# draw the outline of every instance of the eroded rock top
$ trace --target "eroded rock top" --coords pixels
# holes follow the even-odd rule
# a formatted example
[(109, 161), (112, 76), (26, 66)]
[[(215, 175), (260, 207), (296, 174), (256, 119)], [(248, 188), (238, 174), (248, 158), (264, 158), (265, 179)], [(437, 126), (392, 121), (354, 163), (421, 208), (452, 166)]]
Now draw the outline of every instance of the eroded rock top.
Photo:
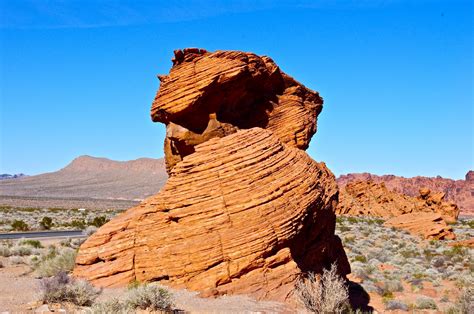
[(250, 53), (237, 51), (217, 51), (212, 53), (198, 47), (174, 51), (173, 65), (168, 75), (160, 75), (160, 86), (152, 105), (151, 112), (152, 121), (166, 123), (165, 155), (168, 173), (184, 157), (194, 152), (194, 146), (216, 137), (223, 137), (236, 132), (237, 130), (258, 127), (270, 130), (285, 144), (305, 150), (316, 130), (317, 117), (322, 109), (323, 100), (318, 93), (309, 89), (281, 71), (271, 58)]

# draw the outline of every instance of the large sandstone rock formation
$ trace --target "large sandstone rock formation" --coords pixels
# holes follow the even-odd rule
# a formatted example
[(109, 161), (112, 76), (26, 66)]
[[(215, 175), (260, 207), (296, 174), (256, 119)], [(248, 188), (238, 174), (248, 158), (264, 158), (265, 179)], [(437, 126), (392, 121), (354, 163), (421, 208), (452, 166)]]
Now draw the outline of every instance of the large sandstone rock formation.
[(474, 216), (474, 171), (471, 170), (466, 173), (465, 180), (455, 180), (439, 177), (423, 177), (419, 176), (411, 178), (407, 178), (391, 175), (386, 175), (380, 176), (368, 173), (361, 173), (342, 175), (337, 179), (339, 187), (342, 188), (350, 182), (361, 181), (372, 181), (376, 183), (384, 182), (387, 188), (392, 191), (414, 197), (418, 197), (420, 188), (425, 188), (429, 189), (434, 193), (444, 193), (444, 200), (456, 203), (460, 209), (460, 215), (470, 216)]
[(169, 75), (161, 78), (161, 85), (152, 107), (152, 119), (167, 124), (165, 151), (169, 180), (159, 193), (119, 216), (103, 226), (82, 245), (77, 256), (74, 275), (85, 278), (100, 286), (115, 286), (124, 285), (133, 280), (144, 281), (158, 281), (167, 285), (200, 291), (205, 295), (236, 293), (250, 294), (260, 299), (283, 300), (291, 296), (295, 281), (302, 272), (319, 272), (337, 262), (341, 276), (351, 271), (340, 240), (335, 234), (335, 210), (338, 194), (335, 178), (324, 164), (313, 161), (304, 151), (316, 129), (316, 119), (322, 107), (322, 98), (280, 71), (271, 59), (248, 53), (224, 51), (209, 53), (195, 48), (177, 52)]
[(211, 53), (201, 49), (176, 50), (170, 75), (159, 76), (161, 83), (152, 106), (151, 114), (153, 121), (165, 123), (167, 129), (164, 149), (168, 172), (184, 157), (194, 152), (194, 146), (215, 137), (223, 137), (242, 129), (257, 127), (269, 129), (285, 144), (302, 149), (306, 149), (312, 136), (316, 131), (317, 116), (321, 112), (323, 101), (319, 94), (308, 89), (280, 70), (273, 60), (267, 57), (260, 57), (254, 54), (236, 51), (219, 51)]
[(355, 181), (348, 184), (341, 188), (339, 202), (336, 212), (338, 214), (372, 216), (384, 218), (389, 218), (399, 216), (403, 214), (420, 212), (433, 213), (437, 213), (441, 215), (446, 222), (455, 222), (459, 214), (459, 210), (456, 204), (444, 201), (444, 193), (440, 192), (436, 193), (432, 193), (429, 189), (424, 188), (420, 189), (418, 197), (412, 197), (389, 190), (384, 183), (376, 183), (372, 181)]

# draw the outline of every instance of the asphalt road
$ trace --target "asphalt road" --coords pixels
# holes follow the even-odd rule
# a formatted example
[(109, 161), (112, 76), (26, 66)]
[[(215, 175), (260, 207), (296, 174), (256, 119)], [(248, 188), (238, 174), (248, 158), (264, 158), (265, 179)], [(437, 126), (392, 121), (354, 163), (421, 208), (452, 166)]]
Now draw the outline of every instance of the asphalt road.
[(86, 237), (82, 230), (69, 230), (67, 231), (48, 231), (26, 232), (4, 233), (0, 233), (0, 240), (6, 239), (10, 239), (33, 238), (53, 238), (76, 237)]

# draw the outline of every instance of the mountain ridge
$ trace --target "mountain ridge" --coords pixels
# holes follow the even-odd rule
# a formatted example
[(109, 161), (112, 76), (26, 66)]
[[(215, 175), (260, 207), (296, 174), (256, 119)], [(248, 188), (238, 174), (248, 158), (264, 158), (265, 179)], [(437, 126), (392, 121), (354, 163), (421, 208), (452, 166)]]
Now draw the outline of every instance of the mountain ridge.
[(141, 200), (159, 191), (166, 181), (167, 177), (163, 159), (144, 158), (128, 161), (117, 161), (101, 157), (95, 157), (84, 155), (76, 158), (63, 168), (57, 171), (9, 180), (0, 180), (0, 196), (12, 196), (74, 198), (85, 198), (131, 200)]
[(365, 172), (363, 173), (351, 173), (339, 176), (337, 182), (340, 188), (344, 188), (347, 183), (357, 181), (373, 181), (376, 183), (384, 182), (387, 188), (392, 191), (415, 197), (418, 195), (421, 188), (427, 188), (434, 192), (441, 192), (445, 193), (445, 199), (456, 203), (461, 208), (461, 215), (465, 215), (474, 216), (474, 171), (470, 170), (465, 174), (465, 179), (455, 180), (438, 176), (436, 177), (430, 177), (418, 176), (406, 178), (401, 176), (389, 175), (377, 175)]

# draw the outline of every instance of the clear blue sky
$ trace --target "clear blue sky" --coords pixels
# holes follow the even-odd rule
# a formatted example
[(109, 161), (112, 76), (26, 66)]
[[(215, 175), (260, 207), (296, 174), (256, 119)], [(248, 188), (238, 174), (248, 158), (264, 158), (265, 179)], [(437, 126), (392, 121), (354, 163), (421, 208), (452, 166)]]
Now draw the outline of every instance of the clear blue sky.
[(86, 154), (120, 160), (163, 156), (164, 125), (150, 122), (149, 109), (158, 85), (156, 75), (169, 72), (173, 49), (198, 46), (209, 50), (225, 49), (249, 51), (272, 57), (283, 70), (310, 88), (319, 91), (325, 100), (325, 107), (319, 118), (318, 130), (308, 151), (314, 159), (326, 162), (337, 175), (350, 172), (367, 172), (408, 176), (424, 175), (462, 178), (468, 169), (473, 169), (473, 12), (472, 1), (236, 1), (42, 1), (0, 0), (1, 66), (0, 82), (1, 120), (0, 173), (18, 173), (35, 174), (57, 170), (79, 155)]

